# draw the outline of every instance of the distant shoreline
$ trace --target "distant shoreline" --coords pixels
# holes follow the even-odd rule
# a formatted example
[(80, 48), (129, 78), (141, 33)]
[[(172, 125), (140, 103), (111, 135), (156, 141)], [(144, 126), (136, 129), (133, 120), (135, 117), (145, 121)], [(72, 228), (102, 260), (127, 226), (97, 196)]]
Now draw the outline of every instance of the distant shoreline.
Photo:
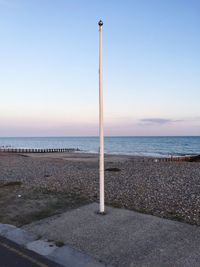
[[(79, 148), (32, 148), (18, 148), (4, 147), (0, 147), (0, 152), (5, 153), (73, 153), (71, 152), (76, 153), (91, 154), (98, 155), (99, 153), (95, 151), (80, 150)], [(192, 153), (188, 154), (180, 153), (170, 154), (148, 153), (140, 154), (135, 153), (115, 152), (117, 153), (111, 152), (105, 152), (105, 155), (122, 156), (142, 157), (153, 158), (170, 158), (175, 157), (173, 158), (180, 157), (194, 157), (200, 155), (200, 153)]]
[[(68, 158), (66, 159), (75, 158), (92, 158), (98, 160), (100, 154), (91, 152), (77, 150), (75, 149), (67, 149), (64, 151), (57, 151), (57, 148), (55, 151), (49, 152), (41, 150), (41, 152), (34, 152), (29, 149), (28, 148), (26, 152), (25, 153), (23, 148), (20, 152), (18, 148), (13, 152), (11, 149), (10, 152), (9, 152), (5, 150), (3, 152), (0, 148), (0, 156), (1, 154), (14, 155), (20, 155), (36, 157), (57, 158)], [(131, 159), (136, 160), (144, 160), (142, 161), (148, 160), (156, 162), (161, 161), (182, 161), (195, 162), (200, 161), (200, 155), (192, 155), (170, 156), (161, 156), (163, 157), (155, 156), (138, 155), (126, 154), (115, 154), (105, 153), (105, 157), (110, 158), (117, 158), (127, 160)]]
[[(114, 136), (116, 137), (105, 137), (105, 153), (113, 155), (124, 155), (131, 156), (168, 158), (173, 157), (187, 156), (191, 156), (200, 155), (200, 137), (174, 137), (163, 137), (165, 136), (157, 137), (124, 137), (126, 136), (120, 137)], [(57, 150), (63, 151), (61, 150), (79, 151), (82, 153), (98, 153), (99, 149), (99, 137), (33, 137), (29, 138), (29, 137), (24, 138), (20, 137), (12, 138), (0, 138), (0, 148), (7, 149), (24, 149)]]

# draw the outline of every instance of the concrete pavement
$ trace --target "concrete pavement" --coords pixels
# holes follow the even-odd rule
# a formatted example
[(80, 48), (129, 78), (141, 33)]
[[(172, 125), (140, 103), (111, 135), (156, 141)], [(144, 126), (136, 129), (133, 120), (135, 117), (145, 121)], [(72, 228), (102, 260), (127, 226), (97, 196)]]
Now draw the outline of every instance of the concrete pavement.
[(0, 267), (55, 267), (59, 266), (68, 267), (105, 267), (105, 265), (96, 260), (87, 254), (65, 245), (61, 247), (57, 245), (58, 243), (53, 240), (43, 239), (38, 235), (12, 225), (4, 224), (0, 224)]
[(24, 248), (21, 246), (9, 240), (2, 237), (0, 237), (0, 266), (3, 267), (62, 267), (62, 266), (42, 256)]
[[(97, 214), (98, 208), (98, 204), (94, 203), (72, 210), (68, 211), (60, 215), (50, 217), (40, 221), (35, 222), (22, 228), (16, 228), (16, 226), (0, 224), (0, 236), (6, 237), (13, 241), (0, 240), (0, 262), (2, 267), (36, 267), (41, 258), (38, 258), (40, 254), (52, 260), (55, 265), (46, 265), (49, 266), (58, 266), (58, 265), (74, 267), (101, 267), (105, 266), (148, 267), (172, 267), (200, 266), (200, 227), (179, 222), (164, 219), (149, 215), (143, 214), (128, 210), (106, 207), (107, 215), (101, 215)], [(37, 253), (35, 258), (25, 253), (32, 253), (24, 250), (28, 249)], [(55, 241), (66, 244), (58, 248)], [(18, 243), (20, 247), (14, 247), (12, 241)], [(22, 265), (16, 265), (17, 260)], [(28, 258), (23, 256), (23, 254), (28, 255)], [(29, 259), (32, 257), (36, 262)], [(10, 245), (5, 242), (11, 242)], [(20, 251), (17, 254), (15, 250)], [(18, 256), (22, 256), (20, 260)], [(12, 265), (14, 261), (15, 265)]]
[(151, 267), (162, 266), (172, 266), (191, 267), (200, 266), (200, 227), (179, 222), (160, 218), (154, 216), (143, 214), (128, 210), (106, 207), (107, 215), (103, 216), (96, 213), (99, 206), (95, 203), (66, 212), (61, 215), (48, 218), (31, 224), (23, 228), (35, 234), (38, 234), (45, 238), (56, 240), (61, 240), (71, 247), (76, 248), (105, 263), (115, 266), (128, 266), (133, 267), (146, 266)]

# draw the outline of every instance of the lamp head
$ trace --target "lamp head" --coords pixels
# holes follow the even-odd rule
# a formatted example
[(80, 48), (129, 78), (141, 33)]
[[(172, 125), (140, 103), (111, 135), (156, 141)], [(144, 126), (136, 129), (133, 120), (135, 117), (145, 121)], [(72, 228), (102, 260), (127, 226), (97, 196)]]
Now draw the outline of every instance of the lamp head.
[(103, 23), (101, 19), (98, 23), (98, 24), (100, 27), (103, 26)]

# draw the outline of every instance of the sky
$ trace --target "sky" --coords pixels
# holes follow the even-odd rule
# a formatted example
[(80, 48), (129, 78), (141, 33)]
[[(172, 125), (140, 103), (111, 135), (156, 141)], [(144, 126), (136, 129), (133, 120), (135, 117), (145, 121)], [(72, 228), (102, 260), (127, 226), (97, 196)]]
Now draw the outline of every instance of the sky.
[(98, 136), (98, 46), (99, 42), (98, 21), (101, 17), (104, 23), (103, 28), (103, 75), (105, 135), (115, 136), (181, 135), (200, 135), (200, 107), (199, 103), (200, 95), (200, 15), (200, 0), (192, 0), (87, 0), (0, 0), (0, 136)]

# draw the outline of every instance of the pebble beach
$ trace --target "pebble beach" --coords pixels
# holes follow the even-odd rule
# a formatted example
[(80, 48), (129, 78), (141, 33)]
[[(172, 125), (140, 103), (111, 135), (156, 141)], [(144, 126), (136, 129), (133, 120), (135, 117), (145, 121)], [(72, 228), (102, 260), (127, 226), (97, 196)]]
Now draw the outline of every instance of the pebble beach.
[[(115, 207), (124, 208), (165, 218), (177, 220), (193, 224), (200, 225), (200, 162), (160, 162), (151, 158), (144, 157), (126, 156), (107, 155), (105, 165), (105, 196), (106, 204)], [(44, 154), (14, 154), (0, 153), (0, 184), (17, 181), (22, 183), (24, 189), (35, 188), (41, 190), (45, 189), (51, 192), (77, 192), (93, 201), (97, 202), (99, 197), (98, 188), (98, 158), (97, 154), (76, 153)]]

